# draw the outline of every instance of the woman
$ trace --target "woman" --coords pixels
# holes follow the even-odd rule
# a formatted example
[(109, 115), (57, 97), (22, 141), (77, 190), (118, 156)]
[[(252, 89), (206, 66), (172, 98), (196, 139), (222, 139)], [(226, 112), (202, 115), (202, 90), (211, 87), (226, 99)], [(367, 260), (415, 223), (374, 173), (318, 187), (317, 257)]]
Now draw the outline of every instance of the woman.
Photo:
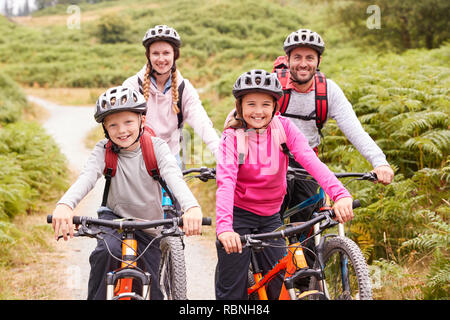
[(142, 42), (146, 51), (147, 64), (135, 75), (124, 81), (123, 86), (130, 87), (140, 91), (148, 102), (147, 124), (152, 128), (156, 135), (167, 142), (172, 152), (181, 164), (179, 155), (182, 126), (186, 121), (202, 139), (215, 156), (218, 148), (219, 137), (202, 105), (197, 92), (190, 82), (182, 77), (176, 66), (176, 61), (180, 55), (181, 40), (176, 30), (165, 25), (157, 25), (147, 31)]

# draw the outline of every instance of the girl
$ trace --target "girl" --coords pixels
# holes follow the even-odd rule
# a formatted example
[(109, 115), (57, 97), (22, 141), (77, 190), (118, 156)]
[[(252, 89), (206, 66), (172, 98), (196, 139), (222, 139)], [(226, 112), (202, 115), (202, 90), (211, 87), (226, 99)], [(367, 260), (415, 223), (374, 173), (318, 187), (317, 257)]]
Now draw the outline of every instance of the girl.
[(165, 25), (157, 25), (147, 31), (142, 42), (146, 51), (147, 64), (135, 75), (124, 81), (123, 85), (140, 91), (144, 96), (147, 102), (149, 116), (147, 122), (156, 135), (167, 142), (172, 152), (181, 164), (179, 156), (182, 124), (186, 121), (202, 139), (215, 156), (219, 142), (219, 138), (201, 103), (197, 92), (190, 82), (182, 77), (176, 66), (176, 61), (180, 55), (181, 40), (176, 30)]
[[(128, 217), (148, 220), (163, 219), (163, 213), (161, 201), (161, 188), (156, 180), (151, 177), (147, 171), (140, 144), (140, 137), (143, 133), (147, 107), (144, 97), (135, 90), (119, 86), (108, 90), (97, 100), (95, 116), (96, 121), (102, 124), (107, 138), (97, 143), (79, 177), (59, 201), (53, 213), (53, 225), (56, 240), (61, 230), (65, 241), (68, 233), (73, 238), (72, 218), (74, 214), (73, 210), (95, 185), (104, 172), (106, 147), (108, 140), (112, 141), (111, 149), (118, 154), (116, 175), (112, 178), (106, 203), (107, 210), (99, 210), (99, 219), (115, 219), (119, 217)], [(200, 235), (202, 213), (199, 205), (182, 178), (181, 171), (167, 144), (161, 138), (151, 137), (159, 172), (179, 202), (183, 211), (184, 232), (188, 235)], [(121, 256), (120, 236), (116, 230), (109, 228), (104, 236), (105, 243), (99, 240), (90, 257), (91, 270), (88, 288), (88, 299), (105, 299), (106, 295), (105, 275), (110, 271), (118, 268), (120, 262), (111, 258), (108, 249), (116, 256)], [(158, 279), (158, 271), (161, 253), (159, 247), (159, 242), (155, 241), (140, 260), (154, 279)], [(156, 234), (153, 228), (148, 231), (136, 231), (138, 241), (138, 255), (154, 238)], [(152, 281), (151, 299), (163, 299), (158, 281)]]
[[(263, 70), (252, 70), (241, 75), (234, 84), (233, 93), (236, 99), (236, 110), (226, 123), (219, 150), (216, 176), (218, 188), (216, 195), (216, 233), (225, 250), (218, 249), (218, 279), (216, 283), (216, 299), (247, 299), (247, 276), (250, 260), (250, 250), (242, 247), (239, 234), (271, 232), (282, 224), (279, 211), (286, 191), (286, 175), (289, 157), (280, 148), (280, 135), (285, 134), (287, 147), (299, 163), (318, 181), (334, 202), (334, 209), (338, 220), (342, 222), (352, 218), (352, 197), (325, 164), (318, 159), (301, 132), (285, 118), (277, 115), (277, 100), (282, 96), (282, 88), (275, 74), (271, 74)], [(285, 254), (285, 249), (267, 247), (257, 256), (265, 273)], [(272, 299), (277, 297), (281, 288), (282, 275), (268, 286), (268, 296)], [(283, 245), (285, 241), (281, 240), (277, 244)]]

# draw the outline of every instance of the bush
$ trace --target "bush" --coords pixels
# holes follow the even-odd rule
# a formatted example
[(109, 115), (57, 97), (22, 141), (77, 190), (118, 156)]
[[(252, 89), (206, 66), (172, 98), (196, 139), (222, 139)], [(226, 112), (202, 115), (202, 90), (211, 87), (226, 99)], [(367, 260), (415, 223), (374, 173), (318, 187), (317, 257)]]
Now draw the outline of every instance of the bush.
[(101, 43), (107, 44), (111, 44), (123, 42), (129, 42), (129, 32), (130, 24), (127, 17), (123, 15), (119, 16), (120, 15), (115, 13), (111, 13), (102, 16), (99, 21), (97, 27), (95, 34)]

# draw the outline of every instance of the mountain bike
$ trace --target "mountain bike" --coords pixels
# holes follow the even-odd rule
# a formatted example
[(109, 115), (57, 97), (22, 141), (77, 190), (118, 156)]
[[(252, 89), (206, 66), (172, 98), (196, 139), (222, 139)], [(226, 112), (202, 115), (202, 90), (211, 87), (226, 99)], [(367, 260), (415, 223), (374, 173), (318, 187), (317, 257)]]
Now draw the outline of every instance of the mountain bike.
[[(114, 220), (100, 219), (84, 216), (74, 216), (73, 221), (74, 225), (79, 225), (78, 230), (73, 236), (78, 237), (85, 236), (104, 241), (103, 235), (108, 232), (103, 229), (98, 228), (101, 226), (119, 230), (122, 235), (120, 240), (122, 244), (122, 257), (116, 257), (110, 252), (107, 242), (105, 241), (109, 253), (112, 257), (121, 261), (121, 267), (106, 274), (106, 300), (149, 300), (151, 295), (150, 286), (153, 279), (149, 273), (138, 267), (137, 262), (156, 239), (164, 239), (174, 237), (181, 237), (183, 233), (180, 228), (183, 224), (183, 219), (179, 217), (149, 221), (126, 218)], [(163, 226), (168, 226), (169, 228), (162, 229), (159, 235), (155, 237), (139, 255), (137, 251), (137, 241), (135, 235), (136, 230), (141, 230), (160, 227)], [(211, 218), (202, 218), (202, 225), (211, 225)], [(108, 207), (100, 207), (98, 213), (112, 212)], [(47, 215), (47, 222), (52, 224), (52, 215)], [(141, 291), (138, 293), (135, 287), (141, 287)], [(171, 267), (175, 267), (172, 260)]]
[[(283, 213), (283, 218), (287, 218), (308, 206), (315, 205), (311, 219), (306, 222), (300, 222), (284, 225), (273, 232), (261, 234), (248, 234), (240, 237), (244, 247), (252, 248), (251, 261), (248, 277), (248, 291), (249, 299), (267, 299), (266, 287), (278, 274), (284, 274), (283, 285), (278, 299), (282, 300), (315, 299), (372, 299), (370, 278), (365, 260), (358, 246), (353, 241), (342, 234), (343, 228), (339, 228), (339, 235), (331, 234), (319, 237), (324, 231), (339, 224), (332, 219), (334, 214), (331, 208), (322, 206), (326, 197), (321, 188), (317, 194)], [(266, 247), (275, 245), (263, 240), (277, 239), (278, 238), (285, 238), (287, 253), (271, 270), (263, 274), (255, 255), (257, 251), (262, 250)], [(348, 177), (354, 177), (359, 180), (376, 180), (376, 176), (371, 173), (346, 173), (335, 175), (339, 178)], [(294, 178), (309, 179), (312, 177), (304, 170), (289, 168), (287, 174)], [(304, 244), (312, 238), (316, 239), (313, 248), (309, 248)], [(305, 256), (305, 252), (312, 256), (313, 261), (308, 264)], [(359, 201), (354, 200), (354, 208), (360, 206)], [(220, 242), (216, 241), (217, 246), (222, 247)], [(306, 232), (307, 238), (303, 237)]]
[[(315, 259), (312, 263), (313, 267), (322, 269), (325, 275), (326, 281), (318, 282), (316, 277), (311, 278), (309, 284), (310, 289), (319, 289), (326, 292), (327, 298), (340, 300), (343, 299), (372, 299), (371, 286), (371, 282), (365, 260), (360, 249), (355, 242), (346, 237), (344, 225), (336, 222), (334, 224), (338, 226), (338, 234), (326, 234), (322, 239), (318, 223), (311, 230), (307, 231), (308, 236), (314, 231), (314, 244), (308, 248), (307, 255), (314, 255), (315, 250), (321, 255), (320, 259)], [(329, 200), (321, 187), (316, 195), (315, 195), (290, 209), (285, 211), (283, 215), (283, 219), (287, 219), (292, 215), (302, 211), (305, 208), (309, 206), (315, 206), (316, 210), (320, 210), (320, 206), (326, 206)], [(377, 175), (371, 171), (367, 173), (334, 173), (338, 179), (351, 178), (345, 185), (358, 180), (377, 181)], [(289, 168), (287, 175), (288, 179), (313, 179), (305, 169)], [(309, 239), (304, 239), (305, 233), (300, 236), (299, 240), (305, 243)]]

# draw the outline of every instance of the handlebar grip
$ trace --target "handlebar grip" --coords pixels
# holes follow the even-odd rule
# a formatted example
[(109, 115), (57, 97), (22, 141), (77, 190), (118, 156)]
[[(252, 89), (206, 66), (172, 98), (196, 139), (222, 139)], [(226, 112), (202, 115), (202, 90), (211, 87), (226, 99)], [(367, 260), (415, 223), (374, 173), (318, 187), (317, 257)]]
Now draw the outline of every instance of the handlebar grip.
[(202, 225), (211, 225), (212, 223), (212, 219), (209, 217), (205, 217), (203, 218), (202, 219)]
[(81, 216), (73, 216), (73, 223), (78, 225), (82, 224), (80, 217)]
[[(73, 223), (76, 224), (82, 224), (80, 216), (73, 216)], [(47, 215), (47, 223), (52, 223), (52, 215)]]
[(353, 209), (361, 207), (361, 204), (359, 199), (355, 199), (352, 204)]
[[(202, 220), (202, 225), (211, 225), (212, 223), (212, 219), (209, 217), (203, 217)], [(179, 221), (178, 226), (182, 227), (183, 225), (183, 219), (179, 218)]]

